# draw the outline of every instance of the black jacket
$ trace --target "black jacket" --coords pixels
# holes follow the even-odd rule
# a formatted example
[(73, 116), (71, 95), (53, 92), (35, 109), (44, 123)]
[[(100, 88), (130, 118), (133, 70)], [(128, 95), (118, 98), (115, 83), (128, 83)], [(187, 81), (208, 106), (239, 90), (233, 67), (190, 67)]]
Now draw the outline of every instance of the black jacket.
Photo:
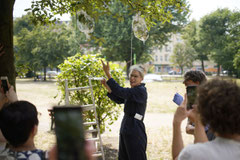
[(112, 92), (107, 94), (110, 99), (119, 104), (125, 103), (124, 104), (124, 111), (125, 115), (132, 116), (133, 116), (137, 113), (143, 116), (144, 117), (146, 109), (147, 99), (147, 91), (145, 87), (145, 84), (140, 84), (140, 85), (133, 88), (124, 88), (120, 86), (119, 85), (113, 78), (112, 78), (107, 81), (108, 86), (111, 88)]

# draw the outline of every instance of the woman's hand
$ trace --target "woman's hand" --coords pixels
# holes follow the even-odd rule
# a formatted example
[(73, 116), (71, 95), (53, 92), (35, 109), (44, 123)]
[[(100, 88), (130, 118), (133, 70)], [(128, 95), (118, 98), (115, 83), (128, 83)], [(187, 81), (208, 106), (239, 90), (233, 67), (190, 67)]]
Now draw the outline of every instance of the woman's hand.
[(112, 78), (110, 74), (110, 71), (109, 62), (107, 62), (107, 65), (101, 60), (103, 66), (103, 70), (108, 78), (108, 79)]
[(181, 104), (177, 109), (174, 115), (173, 123), (176, 124), (181, 124), (181, 123), (185, 118), (186, 120), (187, 115), (186, 105), (187, 103), (187, 101), (186, 94), (184, 100)]
[(101, 84), (105, 86), (107, 85), (105, 77), (102, 81), (101, 79)]
[(195, 105), (192, 105), (193, 109), (190, 109), (188, 112), (188, 118), (189, 118), (191, 122), (196, 123), (196, 121), (200, 120), (200, 116), (197, 109), (197, 105), (193, 104)]
[[(84, 153), (86, 157), (86, 160), (94, 160), (96, 159), (92, 156), (95, 151), (96, 153), (96, 149), (93, 142), (91, 142), (87, 141), (85, 144), (84, 149)], [(54, 145), (48, 152), (48, 159), (51, 160), (58, 160), (58, 154), (57, 145)]]
[(14, 87), (9, 85), (10, 86), (8, 92), (7, 90), (6, 97), (8, 98), (9, 102), (13, 102), (18, 101), (17, 95), (15, 91), (14, 92)]
[(102, 79), (104, 80), (101, 80), (101, 84), (107, 89), (110, 94), (112, 91), (106, 82), (106, 79)]

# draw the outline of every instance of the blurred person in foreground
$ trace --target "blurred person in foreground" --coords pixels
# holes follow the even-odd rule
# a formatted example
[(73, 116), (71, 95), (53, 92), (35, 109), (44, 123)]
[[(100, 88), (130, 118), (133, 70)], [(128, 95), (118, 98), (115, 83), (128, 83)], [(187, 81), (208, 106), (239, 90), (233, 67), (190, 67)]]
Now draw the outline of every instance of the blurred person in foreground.
[[(95, 149), (94, 142), (92, 141), (86, 141), (84, 151), (85, 151), (86, 159), (87, 160), (96, 160), (96, 158), (92, 156), (95, 151), (96, 153), (96, 147)], [(48, 157), (49, 156), (48, 160), (58, 160), (58, 152), (56, 144), (53, 148), (52, 147), (48, 153)]]
[(6, 139), (9, 145), (9, 147), (1, 154), (4, 158), (4, 154), (6, 157), (6, 159), (12, 159), (31, 160), (35, 159), (42, 160), (46, 159), (47, 157), (46, 151), (40, 150), (35, 147), (34, 138), (36, 136), (38, 128), (38, 113), (36, 108), (32, 103), (25, 101), (18, 101), (4, 105), (1, 111), (0, 112), (0, 127), (3, 135)]
[[(4, 92), (2, 87), (2, 83), (0, 79), (0, 87), (1, 85), (0, 90), (0, 111), (5, 104), (14, 102), (18, 100), (17, 96), (14, 90), (14, 87), (9, 84), (8, 85), (9, 90), (5, 93)], [(0, 154), (6, 147), (7, 142), (6, 140), (2, 134), (1, 129), (0, 130)]]
[[(184, 101), (177, 109), (174, 116), (173, 125), (173, 134), (172, 155), (173, 159), (186, 160), (207, 160), (211, 159), (226, 160), (234, 160), (239, 159), (240, 155), (240, 99), (240, 87), (235, 83), (217, 79), (214, 79), (198, 87), (197, 101), (197, 105), (194, 106), (192, 110), (186, 111), (186, 98)], [(193, 132), (197, 132), (202, 136), (199, 136), (199, 143), (189, 145), (184, 148), (182, 136), (181, 131), (181, 122), (188, 116), (195, 124), (195, 131)], [(210, 125), (212, 130), (216, 136), (216, 139), (208, 142), (204, 127), (207, 123)]]
[(124, 116), (121, 124), (120, 133), (119, 151), (118, 158), (120, 160), (146, 160), (147, 158), (146, 154), (147, 140), (147, 136), (145, 130), (145, 126), (143, 122), (144, 117), (146, 109), (147, 101), (147, 91), (145, 87), (145, 84), (141, 83), (144, 77), (144, 68), (140, 66), (132, 66), (130, 69), (130, 75), (129, 73), (130, 80), (130, 84), (131, 88), (123, 88), (111, 77), (109, 63), (105, 64), (102, 60), (103, 69), (109, 81), (103, 80), (102, 83), (108, 91), (107, 95), (110, 99), (119, 104), (124, 103)]

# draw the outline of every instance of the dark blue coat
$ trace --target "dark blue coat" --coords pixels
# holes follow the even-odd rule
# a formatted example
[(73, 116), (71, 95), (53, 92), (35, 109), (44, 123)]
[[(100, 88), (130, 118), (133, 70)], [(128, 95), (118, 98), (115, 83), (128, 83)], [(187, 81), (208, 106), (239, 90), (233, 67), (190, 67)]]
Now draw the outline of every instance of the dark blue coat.
[(108, 93), (108, 97), (112, 100), (119, 104), (125, 103), (124, 104), (124, 117), (122, 121), (120, 132), (119, 153), (119, 160), (146, 160), (146, 155), (147, 137), (144, 124), (142, 119), (141, 121), (135, 118), (134, 117), (136, 113), (140, 114), (144, 117), (146, 109), (147, 99), (147, 91), (145, 87), (145, 84), (140, 84), (140, 85), (133, 88), (124, 88), (120, 86), (119, 85), (113, 78), (112, 78), (107, 81), (108, 86), (112, 89), (112, 93)]

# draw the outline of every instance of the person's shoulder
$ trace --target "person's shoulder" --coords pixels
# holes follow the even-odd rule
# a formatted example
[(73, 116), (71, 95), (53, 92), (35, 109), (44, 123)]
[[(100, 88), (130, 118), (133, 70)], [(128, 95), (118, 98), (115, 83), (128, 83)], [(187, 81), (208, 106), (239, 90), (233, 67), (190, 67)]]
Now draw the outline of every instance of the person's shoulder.
[(27, 154), (29, 155), (27, 155), (29, 158), (29, 160), (33, 159), (33, 160), (37, 158), (41, 159), (42, 160), (47, 158), (48, 156), (47, 157), (47, 152), (43, 150), (39, 149), (35, 149), (37, 150), (28, 151)]
[(179, 160), (197, 160), (199, 159), (204, 160), (205, 155), (209, 148), (210, 143), (208, 142), (204, 143), (201, 143), (191, 144), (187, 146), (181, 151), (179, 156)]
[(47, 157), (47, 152), (40, 149), (34, 149), (36, 150), (26, 151), (21, 151), (17, 152), (13, 151), (10, 150), (9, 152), (9, 156), (16, 157), (17, 157), (17, 159), (21, 158), (23, 160), (33, 160), (37, 159), (42, 160), (46, 159), (48, 156)]
[(138, 93), (147, 94), (147, 90), (145, 86), (145, 84), (141, 84), (137, 86), (132, 89), (134, 90)]
[(15, 160), (15, 158), (11, 155), (9, 154), (9, 150), (10, 149), (6, 148), (5, 149), (0, 151), (0, 160)]
[(146, 91), (146, 88), (144, 83), (141, 83), (141, 84), (133, 88), (138, 89), (145, 91)]

